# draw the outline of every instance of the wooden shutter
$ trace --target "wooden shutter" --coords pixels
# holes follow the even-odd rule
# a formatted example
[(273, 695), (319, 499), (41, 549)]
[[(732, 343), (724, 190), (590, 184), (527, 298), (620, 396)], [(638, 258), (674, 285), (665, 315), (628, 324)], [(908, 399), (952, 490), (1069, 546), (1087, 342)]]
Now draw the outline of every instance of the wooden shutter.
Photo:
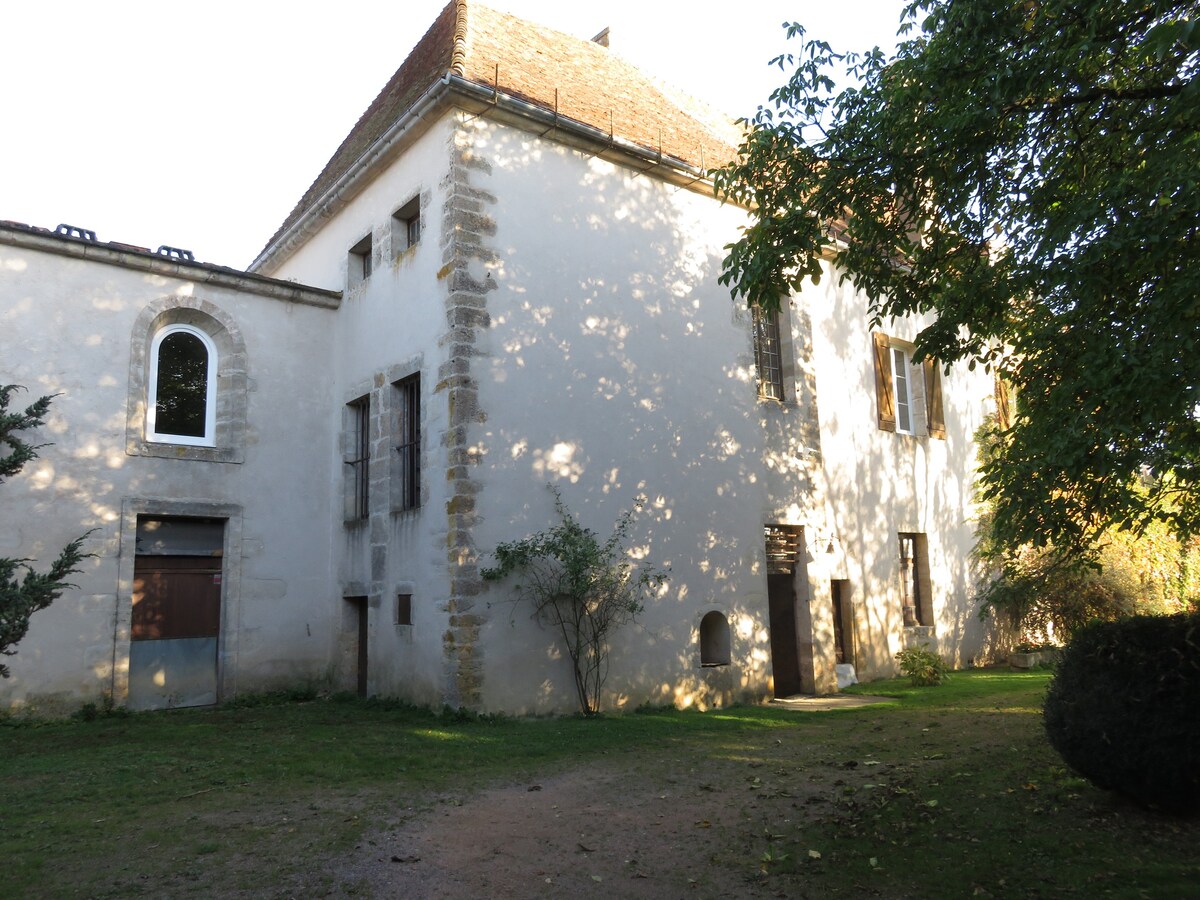
[(927, 432), (930, 437), (941, 439), (946, 439), (940, 371), (937, 361), (927, 358), (923, 363), (927, 422)]
[(998, 423), (1001, 429), (1008, 430), (1012, 425), (1012, 419), (1009, 384), (998, 373), (995, 378), (994, 389)]
[(894, 393), (890, 355), (889, 337), (885, 334), (873, 333), (875, 373), (875, 385), (877, 404), (878, 428), (894, 433), (896, 425)]

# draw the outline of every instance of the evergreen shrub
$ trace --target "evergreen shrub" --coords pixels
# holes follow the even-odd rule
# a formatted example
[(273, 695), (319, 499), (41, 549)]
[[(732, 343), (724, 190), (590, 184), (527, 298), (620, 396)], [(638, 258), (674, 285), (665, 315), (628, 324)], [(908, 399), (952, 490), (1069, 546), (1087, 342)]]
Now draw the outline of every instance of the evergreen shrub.
[(1138, 616), (1114, 622), (1098, 622), (1080, 629), (1066, 647), (1045, 700), (1044, 721), (1049, 740), (1067, 764), (1098, 786), (1120, 792), (1144, 804), (1179, 813), (1200, 811), (1200, 613), (1183, 613), (1162, 617)]

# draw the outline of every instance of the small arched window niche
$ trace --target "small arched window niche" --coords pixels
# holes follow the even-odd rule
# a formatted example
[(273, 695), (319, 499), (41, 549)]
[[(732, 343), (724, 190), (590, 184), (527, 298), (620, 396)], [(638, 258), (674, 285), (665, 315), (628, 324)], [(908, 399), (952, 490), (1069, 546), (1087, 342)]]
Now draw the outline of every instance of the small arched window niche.
[(714, 667), (731, 665), (731, 644), (729, 623), (723, 613), (716, 611), (711, 611), (702, 618), (700, 625), (701, 667)]
[(217, 348), (208, 334), (196, 327), (184, 324), (174, 324), (163, 328), (156, 334), (151, 345), (147, 407), (146, 435), (148, 441), (206, 447), (214, 447), (216, 440), (216, 399), (218, 360)]

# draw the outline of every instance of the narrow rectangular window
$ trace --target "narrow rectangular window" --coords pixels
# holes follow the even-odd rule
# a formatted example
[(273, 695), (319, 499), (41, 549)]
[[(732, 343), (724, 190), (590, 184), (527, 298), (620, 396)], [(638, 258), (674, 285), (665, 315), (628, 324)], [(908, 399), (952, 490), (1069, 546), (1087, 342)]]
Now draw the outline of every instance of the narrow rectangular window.
[(397, 510), (408, 510), (417, 508), (420, 504), (420, 378), (418, 373), (394, 383), (396, 415), (395, 430), (396, 447), (396, 463), (393, 482), (394, 498), (393, 508)]
[(395, 624), (400, 625), (412, 625), (412, 595), (409, 593), (399, 593), (396, 595), (395, 618)]
[(907, 434), (913, 434), (912, 395), (909, 371), (908, 355), (904, 350), (892, 347), (892, 369), (894, 381), (894, 387), (896, 431)]
[(392, 236), (394, 253), (398, 255), (419, 242), (421, 234), (421, 222), (419, 197), (414, 197), (393, 213)]
[(905, 627), (932, 626), (932, 608), (929, 583), (927, 539), (923, 533), (899, 533), (899, 542), (903, 623)]
[(368, 234), (350, 249), (348, 265), (349, 285), (353, 287), (369, 278), (372, 272), (373, 256), (372, 236)]
[(345, 517), (347, 521), (364, 521), (369, 515), (370, 397), (364, 396), (347, 405), (346, 451), (345, 455), (346, 473), (346, 501)]
[(780, 401), (784, 400), (781, 346), (778, 311), (766, 311), (755, 304), (752, 308), (755, 361), (758, 374), (759, 397)]

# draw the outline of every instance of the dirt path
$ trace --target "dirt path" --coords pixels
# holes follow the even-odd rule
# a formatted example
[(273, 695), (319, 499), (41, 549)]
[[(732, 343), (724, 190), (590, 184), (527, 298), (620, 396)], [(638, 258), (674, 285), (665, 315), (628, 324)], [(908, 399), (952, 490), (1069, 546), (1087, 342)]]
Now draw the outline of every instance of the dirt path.
[(693, 777), (676, 778), (670, 783), (608, 771), (578, 770), (540, 782), (489, 790), (459, 806), (441, 806), (394, 832), (374, 835), (340, 876), (341, 884), (366, 887), (368, 896), (419, 898), (507, 897), (517, 898), (549, 896), (659, 898), (709, 896), (773, 896), (755, 889), (753, 858), (731, 867), (719, 863), (737, 861), (738, 852), (725, 824), (730, 812), (723, 791), (707, 789)]
[(770, 861), (776, 845), (791, 845), (810, 823), (830, 812), (831, 785), (856, 774), (847, 771), (819, 739), (820, 727), (806, 729), (804, 745), (790, 728), (782, 740), (769, 733), (708, 759), (682, 745), (675, 755), (633, 754), (528, 783), (493, 788), (464, 800), (437, 804), (392, 829), (370, 834), (333, 875), (335, 896), (438, 898), (626, 897), (665, 900), (672, 898), (812, 896), (800, 878)]

